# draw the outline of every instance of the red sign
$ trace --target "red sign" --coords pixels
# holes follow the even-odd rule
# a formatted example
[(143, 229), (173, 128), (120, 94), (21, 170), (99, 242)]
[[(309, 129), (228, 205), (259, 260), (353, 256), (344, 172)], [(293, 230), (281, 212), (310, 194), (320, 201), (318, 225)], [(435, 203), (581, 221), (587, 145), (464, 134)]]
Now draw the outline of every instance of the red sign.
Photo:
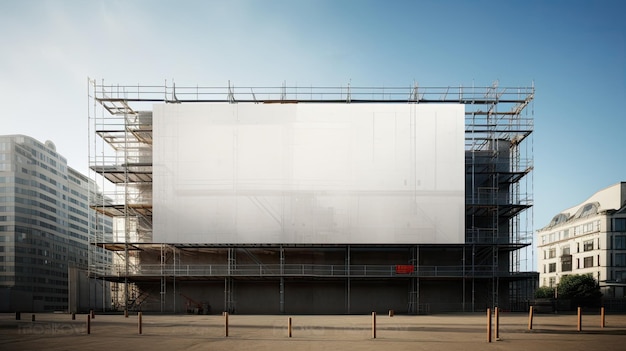
[(414, 272), (414, 266), (412, 265), (396, 265), (395, 269), (397, 274), (409, 274)]

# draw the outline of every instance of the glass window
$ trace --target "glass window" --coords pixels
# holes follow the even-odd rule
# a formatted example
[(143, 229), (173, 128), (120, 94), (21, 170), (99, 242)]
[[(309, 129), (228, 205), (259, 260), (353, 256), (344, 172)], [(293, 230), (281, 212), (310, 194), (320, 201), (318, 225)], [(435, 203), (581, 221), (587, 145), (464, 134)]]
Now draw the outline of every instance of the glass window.
[(615, 218), (614, 220), (613, 227), (613, 231), (624, 232), (626, 232), (626, 218)]
[(583, 243), (583, 250), (586, 251), (592, 251), (594, 249), (594, 245), (593, 240), (588, 240)]
[(556, 256), (556, 248), (550, 248), (548, 254), (548, 258), (555, 258)]
[(551, 273), (556, 271), (556, 263), (550, 263), (549, 266), (549, 272)]
[(564, 272), (567, 272), (572, 271), (572, 256), (570, 255), (565, 255), (561, 257), (561, 263), (562, 269), (560, 269)]
[(626, 267), (626, 253), (616, 253), (614, 257), (614, 266), (625, 267)]
[(614, 237), (614, 249), (626, 249), (626, 235), (617, 235), (615, 236)]
[(584, 268), (593, 267), (593, 256), (587, 256), (589, 257), (585, 257), (583, 263)]

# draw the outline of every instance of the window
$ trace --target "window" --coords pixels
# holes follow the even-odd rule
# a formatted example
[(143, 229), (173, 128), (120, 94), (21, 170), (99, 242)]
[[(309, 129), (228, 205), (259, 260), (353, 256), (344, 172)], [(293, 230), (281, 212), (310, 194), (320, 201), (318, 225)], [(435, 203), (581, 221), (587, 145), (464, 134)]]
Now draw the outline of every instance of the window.
[(549, 266), (549, 271), (550, 273), (555, 272), (556, 272), (556, 263), (550, 263)]
[(550, 248), (548, 252), (548, 258), (555, 258), (556, 256), (556, 248)]
[(549, 287), (555, 287), (556, 285), (556, 277), (550, 277), (549, 280)]
[(561, 258), (561, 267), (562, 265), (561, 271), (566, 272), (572, 271), (572, 256), (570, 255), (563, 255)]
[(616, 218), (612, 221), (614, 221), (613, 226), (613, 231), (622, 232), (626, 232), (626, 218)]
[(587, 223), (582, 225), (582, 234), (591, 232), (598, 231), (599, 227), (599, 221), (595, 221), (593, 222)]
[(593, 256), (589, 256), (584, 258), (583, 265), (584, 268), (593, 267)]
[(614, 257), (614, 266), (622, 267), (626, 267), (626, 253), (616, 253)]
[(563, 247), (562, 250), (562, 256), (565, 256), (570, 255), (570, 248), (568, 245), (567, 247)]
[(626, 235), (618, 235), (614, 236), (614, 246), (613, 248), (618, 250), (622, 249), (626, 249)]
[(583, 243), (583, 249), (585, 252), (588, 251), (592, 251), (594, 249), (594, 245), (593, 240), (588, 240), (584, 242)]
[(575, 216), (577, 218), (583, 218), (597, 213), (598, 211), (598, 204), (599, 203), (596, 202), (592, 203), (588, 203), (583, 206), (578, 212)]

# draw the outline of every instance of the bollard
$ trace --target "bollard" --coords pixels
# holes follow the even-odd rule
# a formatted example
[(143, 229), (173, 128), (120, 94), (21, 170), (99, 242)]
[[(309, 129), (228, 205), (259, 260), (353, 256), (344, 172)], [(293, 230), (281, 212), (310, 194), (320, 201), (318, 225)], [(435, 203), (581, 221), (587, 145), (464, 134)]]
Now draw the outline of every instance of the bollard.
[(394, 310), (389, 310), (389, 317), (393, 317), (394, 315)]
[(288, 337), (291, 338), (292, 336), (292, 318), (290, 317), (288, 317)]
[(499, 307), (495, 307), (495, 337), (498, 342), (499, 339)]
[(581, 307), (578, 307), (577, 310), (577, 320), (578, 318), (577, 326), (577, 330), (578, 332), (582, 331), (582, 312)]
[(76, 317), (75, 313), (72, 313), (72, 320), (75, 320), (76, 318)]
[(32, 319), (31, 319), (33, 323), (35, 320), (35, 314), (32, 314)]
[(129, 317), (128, 312), (128, 311), (126, 308), (124, 311), (124, 317), (127, 318)]
[(20, 312), (16, 312), (15, 315), (15, 320), (21, 320), (21, 314)]
[(372, 312), (372, 338), (375, 339), (376, 337), (376, 312)]
[(530, 306), (529, 311), (528, 329), (528, 330), (532, 330), (533, 320), (533, 306)]
[(225, 337), (228, 337), (229, 335), (229, 327), (228, 316), (228, 312), (224, 312), (224, 316), (225, 330)]
[(605, 308), (603, 307), (601, 307), (601, 328), (604, 328), (605, 326)]
[(490, 308), (487, 308), (487, 339), (490, 344), (492, 341), (492, 331), (491, 310)]
[(87, 329), (87, 334), (90, 334), (91, 329), (90, 322), (90, 316), (88, 313), (87, 318), (87, 325), (86, 323)]
[(90, 310), (91, 319), (95, 319), (95, 313), (93, 309)]
[(138, 334), (141, 335), (142, 333), (142, 313), (140, 310), (138, 313)]

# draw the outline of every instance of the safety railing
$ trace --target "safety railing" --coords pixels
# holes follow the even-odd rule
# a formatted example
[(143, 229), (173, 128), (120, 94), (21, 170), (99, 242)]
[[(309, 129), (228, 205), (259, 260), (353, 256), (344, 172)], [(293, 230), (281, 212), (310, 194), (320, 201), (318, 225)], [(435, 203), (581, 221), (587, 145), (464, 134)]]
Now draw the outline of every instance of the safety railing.
[[(495, 271), (492, 266), (482, 265), (472, 267), (454, 266), (416, 266), (412, 272), (408, 272), (404, 269), (399, 270), (397, 265), (326, 265), (304, 264), (239, 264), (232, 266), (225, 264), (164, 265), (154, 264), (144, 264), (130, 270), (126, 273), (126, 269), (123, 265), (115, 266), (109, 271), (112, 276), (125, 276), (134, 277), (144, 276), (215, 277), (324, 277), (448, 277), (476, 277), (511, 276), (511, 272), (505, 271)], [(407, 265), (399, 265), (403, 267)]]

